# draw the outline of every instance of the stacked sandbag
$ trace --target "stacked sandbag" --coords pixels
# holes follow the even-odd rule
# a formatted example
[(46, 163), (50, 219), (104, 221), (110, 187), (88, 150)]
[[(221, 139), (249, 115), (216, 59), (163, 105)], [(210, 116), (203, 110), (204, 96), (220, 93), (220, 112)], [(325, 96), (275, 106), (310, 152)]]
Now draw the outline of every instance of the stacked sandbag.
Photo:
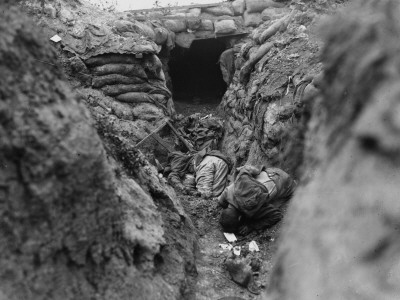
[(137, 58), (133, 55), (127, 55), (110, 53), (89, 58), (85, 62), (90, 71), (93, 76), (92, 83), (92, 87), (101, 90), (105, 95), (113, 97), (118, 101), (136, 104), (145, 103), (151, 103), (163, 109), (167, 115), (173, 113), (170, 101), (171, 94), (165, 84), (165, 78), (161, 62), (155, 54), (144, 54), (142, 58)]
[(285, 7), (285, 4), (284, 3), (276, 2), (272, 0), (246, 0), (246, 11), (249, 13), (260, 13), (267, 8), (280, 8)]
[(260, 13), (251, 13), (247, 11), (245, 11), (243, 16), (244, 22), (244, 26), (249, 27), (255, 27), (259, 25), (262, 22), (261, 15)]
[(233, 4), (228, 3), (226, 4), (222, 4), (218, 6), (210, 7), (204, 9), (203, 12), (211, 14), (217, 16), (234, 16), (234, 11), (232, 5)]
[(219, 21), (215, 21), (214, 26), (215, 30), (215, 34), (227, 34), (235, 32), (237, 29), (236, 25), (234, 21), (235, 20), (217, 20)]
[(278, 19), (284, 17), (285, 13), (284, 9), (282, 8), (265, 8), (261, 13), (261, 17), (262, 21), (265, 21)]
[(133, 21), (133, 22), (126, 20), (118, 20), (114, 22), (114, 27), (118, 33), (132, 33), (141, 35), (147, 37), (153, 41), (155, 41), (155, 33), (151, 25), (152, 24), (146, 24), (141, 22)]
[(221, 54), (219, 59), (220, 67), (223, 76), (223, 80), (229, 85), (232, 81), (235, 70), (234, 58), (234, 50), (233, 48), (225, 50), (222, 54)]
[(187, 29), (186, 19), (168, 19), (163, 21), (163, 25), (169, 30), (175, 33), (182, 32), (186, 31)]
[(244, 15), (243, 14), (245, 10), (245, 0), (236, 0), (232, 2), (232, 8), (235, 16), (242, 15)]
[(176, 36), (175, 42), (178, 46), (189, 49), (192, 43), (195, 39), (196, 38), (195, 34), (187, 32), (183, 32), (176, 34)]

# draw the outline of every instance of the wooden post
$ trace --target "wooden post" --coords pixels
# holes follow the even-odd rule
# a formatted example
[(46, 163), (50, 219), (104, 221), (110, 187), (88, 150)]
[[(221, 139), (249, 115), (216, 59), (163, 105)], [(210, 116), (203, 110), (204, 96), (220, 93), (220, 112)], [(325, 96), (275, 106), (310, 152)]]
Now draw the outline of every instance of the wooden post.
[(194, 151), (193, 147), (183, 138), (171, 123), (167, 120), (166, 122), (173, 132), (178, 138), (185, 146), (189, 151)]

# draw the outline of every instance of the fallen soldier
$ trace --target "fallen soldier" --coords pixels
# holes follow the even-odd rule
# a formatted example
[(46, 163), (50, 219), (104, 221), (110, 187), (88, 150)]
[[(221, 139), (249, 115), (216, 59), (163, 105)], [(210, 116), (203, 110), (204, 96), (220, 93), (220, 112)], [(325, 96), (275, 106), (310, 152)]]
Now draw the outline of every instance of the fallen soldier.
[[(205, 149), (196, 153), (186, 154), (177, 151), (173, 152), (169, 155), (168, 180), (172, 186), (186, 194), (196, 195), (198, 192), (202, 197), (207, 198), (216, 197), (220, 195), (225, 188), (227, 183), (227, 176), (230, 170), (230, 160), (219, 151), (214, 150)], [(182, 182), (186, 175), (193, 174), (195, 177), (196, 186), (197, 190), (193, 190), (191, 187), (185, 186)]]
[(204, 198), (208, 199), (213, 197), (217, 197), (223, 192), (227, 185), (228, 174), (229, 174), (231, 168), (231, 164), (228, 158), (221, 153), (220, 151), (216, 150), (211, 150), (202, 157), (196, 158), (194, 163), (195, 165), (195, 172), (196, 188)]
[(287, 173), (280, 169), (276, 168), (258, 168), (247, 165), (239, 168), (239, 172), (235, 177), (234, 183), (228, 186), (221, 195), (219, 199), (219, 204), (223, 209), (220, 219), (220, 223), (225, 232), (237, 233), (245, 235), (254, 230), (259, 230), (272, 226), (283, 218), (281, 209), (282, 205), (290, 199), (293, 193), (296, 183)]

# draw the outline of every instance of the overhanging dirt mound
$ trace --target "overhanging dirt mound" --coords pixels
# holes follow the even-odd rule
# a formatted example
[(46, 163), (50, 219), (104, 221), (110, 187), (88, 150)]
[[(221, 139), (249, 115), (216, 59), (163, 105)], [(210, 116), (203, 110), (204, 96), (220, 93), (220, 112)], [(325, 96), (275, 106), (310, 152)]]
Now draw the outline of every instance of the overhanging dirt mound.
[[(44, 1), (44, 7), (40, 6), (40, 1), (25, 1), (23, 6), (43, 28), (48, 39), (57, 33), (62, 38), (58, 44), (49, 41), (58, 51), (60, 60), (81, 99), (88, 107), (97, 124), (101, 125), (110, 134), (117, 136), (132, 147), (146, 136), (146, 130), (154, 130), (167, 118), (173, 118), (175, 114), (171, 93), (166, 86), (165, 76), (161, 63), (156, 54), (160, 51), (161, 46), (155, 43), (153, 29), (146, 22), (129, 21), (121, 18), (121, 14), (103, 11), (83, 1)], [(153, 151), (164, 151), (155, 143), (147, 142), (144, 146), (149, 155), (153, 155)], [(45, 64), (50, 62), (40, 61)]]
[(325, 76), (322, 82), (320, 103), (316, 104), (312, 119), (308, 153), (315, 175), (309, 185), (299, 190), (292, 201), (285, 228), (271, 285), (271, 299), (400, 299), (400, 289), (398, 284), (400, 271), (399, 237), (398, 232), (400, 210), (399, 203), (399, 159), (400, 155), (399, 124), (399, 81), (400, 44), (398, 38), (400, 31), (398, 16), (400, 12), (399, 1), (357, 1), (356, 5), (327, 25), (325, 37), (326, 44), (322, 53), (325, 66)]
[[(4, 17), (0, 19), (0, 29), (3, 39), (0, 45), (0, 133), (0, 224), (0, 298), (9, 299), (171, 299), (183, 297), (188, 291), (190, 276), (195, 274), (193, 253), (195, 244), (191, 223), (185, 215), (172, 190), (156, 176), (156, 172), (137, 151), (130, 150), (119, 140), (107, 146), (107, 154), (102, 141), (90, 124), (89, 113), (72, 93), (60, 68), (55, 68), (57, 62), (56, 53), (49, 48), (47, 40), (42, 38), (19, 8), (10, 8), (0, 4)], [(119, 152), (108, 150), (114, 145)], [(125, 161), (123, 167), (115, 160)], [(46, 60), (49, 64), (39, 63)]]

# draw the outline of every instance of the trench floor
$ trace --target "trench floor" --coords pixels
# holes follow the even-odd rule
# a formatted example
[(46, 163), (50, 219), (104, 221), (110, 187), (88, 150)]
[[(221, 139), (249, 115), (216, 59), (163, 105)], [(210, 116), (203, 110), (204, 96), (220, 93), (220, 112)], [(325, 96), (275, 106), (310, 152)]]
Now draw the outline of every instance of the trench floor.
[[(283, 221), (268, 229), (258, 232), (252, 232), (248, 235), (243, 237), (237, 236), (238, 241), (232, 244), (234, 246), (241, 246), (241, 253), (239, 258), (246, 258), (247, 261), (253, 261), (259, 264), (260, 268), (257, 272), (253, 273), (254, 279), (254, 285), (258, 287), (259, 295), (254, 294), (246, 288), (239, 285), (232, 280), (229, 272), (225, 269), (224, 264), (225, 260), (230, 257), (234, 257), (232, 251), (222, 249), (219, 244), (227, 244), (228, 242), (225, 238), (221, 227), (218, 221), (221, 210), (218, 206), (216, 200), (208, 200), (198, 197), (180, 194), (178, 191), (177, 194), (186, 212), (191, 218), (197, 231), (198, 239), (198, 252), (196, 256), (196, 265), (198, 274), (196, 284), (192, 295), (194, 295), (196, 300), (237, 299), (264, 299), (263, 294), (266, 292), (273, 265), (273, 258), (276, 251), (279, 240), (279, 235)], [(196, 113), (200, 113), (204, 116), (210, 114), (217, 116), (223, 116), (218, 109), (219, 102), (214, 100), (206, 99), (200, 103), (175, 100), (175, 107), (177, 112), (186, 116)], [(248, 248), (249, 243), (254, 240), (260, 248), (260, 252), (249, 252)], [(225, 297), (239, 297), (237, 298), (224, 298)]]
[(205, 116), (206, 115), (210, 114), (217, 115), (219, 114), (218, 107), (220, 101), (217, 99), (208, 99), (205, 101), (200, 102), (188, 101), (184, 101), (181, 99), (176, 99), (178, 100), (174, 100), (175, 108), (177, 113), (186, 116), (197, 113), (200, 113)]
[[(234, 257), (232, 251), (222, 249), (219, 245), (228, 243), (218, 222), (220, 210), (215, 200), (206, 200), (198, 197), (183, 195), (179, 195), (182, 204), (195, 225), (199, 239), (198, 240), (199, 249), (197, 255), (196, 265), (198, 274), (194, 292), (196, 300), (220, 299), (224, 297), (234, 296), (238, 299), (262, 299), (268, 287), (268, 283), (272, 269), (273, 263), (273, 257), (277, 247), (281, 225), (281, 222), (273, 227), (260, 232), (253, 232), (244, 237), (237, 236), (238, 241), (232, 244), (234, 246), (241, 246), (241, 253), (239, 257), (259, 264), (260, 270), (253, 273), (255, 286), (259, 288), (260, 295), (254, 294), (244, 287), (240, 286), (231, 280), (229, 272), (225, 269), (224, 264), (225, 260), (230, 257)], [(248, 251), (249, 242), (255, 240), (260, 250), (259, 252), (252, 252)]]

